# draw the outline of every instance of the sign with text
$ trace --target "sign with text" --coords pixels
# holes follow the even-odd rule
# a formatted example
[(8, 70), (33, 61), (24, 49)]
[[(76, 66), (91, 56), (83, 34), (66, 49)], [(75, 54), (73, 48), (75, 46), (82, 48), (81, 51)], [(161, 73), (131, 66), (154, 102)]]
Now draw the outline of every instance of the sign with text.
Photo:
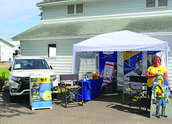
[(117, 52), (115, 51), (111, 51), (109, 52), (105, 51), (103, 52), (99, 52), (99, 71), (102, 78), (103, 76), (103, 82), (101, 88), (101, 93), (104, 94), (109, 94), (116, 93), (117, 91), (117, 79), (116, 81), (117, 77)]
[(30, 79), (30, 102), (32, 110), (42, 108), (52, 108), (52, 103), (51, 90), (50, 77), (45, 77), (31, 76)]

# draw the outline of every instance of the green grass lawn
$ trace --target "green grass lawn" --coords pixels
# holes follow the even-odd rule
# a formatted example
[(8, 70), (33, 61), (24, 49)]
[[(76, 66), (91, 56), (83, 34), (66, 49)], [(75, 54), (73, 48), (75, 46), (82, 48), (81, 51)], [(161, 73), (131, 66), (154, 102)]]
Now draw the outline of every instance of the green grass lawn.
[(0, 63), (0, 65), (5, 65), (5, 63)]
[(5, 72), (5, 79), (8, 79), (9, 75), (9, 71), (8, 68), (0, 68), (0, 77), (1, 77), (3, 72)]

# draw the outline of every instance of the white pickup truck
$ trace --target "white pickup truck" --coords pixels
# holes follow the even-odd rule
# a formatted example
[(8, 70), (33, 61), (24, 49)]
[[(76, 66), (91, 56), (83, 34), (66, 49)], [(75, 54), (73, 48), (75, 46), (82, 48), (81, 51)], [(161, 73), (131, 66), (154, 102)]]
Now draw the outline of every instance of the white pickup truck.
[(34, 75), (38, 74), (38, 75), (42, 73), (49, 76), (51, 81), (51, 89), (52, 95), (54, 95), (56, 96), (58, 92), (58, 82), (56, 76), (56, 74), (54, 73), (51, 65), (48, 65), (47, 61), (44, 59), (40, 57), (33, 57), (21, 56), (17, 56), (14, 60), (12, 64), (9, 68), (10, 73), (9, 76), (9, 97), (11, 101), (15, 96), (23, 95), (28, 94), (29, 94), (30, 90), (30, 75)]

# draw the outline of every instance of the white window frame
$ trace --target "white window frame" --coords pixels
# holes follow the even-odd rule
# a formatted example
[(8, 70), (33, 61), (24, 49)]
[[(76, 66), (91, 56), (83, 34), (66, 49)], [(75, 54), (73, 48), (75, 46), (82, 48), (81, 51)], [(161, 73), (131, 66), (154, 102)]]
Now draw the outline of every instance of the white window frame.
[(153, 8), (164, 8), (168, 7), (168, 5), (169, 1), (167, 0), (167, 6), (158, 6), (159, 2), (159, 0), (155, 0), (155, 6), (153, 7), (147, 7), (147, 0), (145, 0), (145, 7), (146, 9)]
[[(84, 7), (83, 3), (79, 3), (75, 4), (71, 4), (67, 5), (67, 15), (83, 15), (84, 9)], [(68, 6), (70, 6), (73, 5), (74, 7), (74, 13), (69, 14), (68, 11)], [(77, 5), (82, 5), (82, 12), (81, 13), (77, 13)]]

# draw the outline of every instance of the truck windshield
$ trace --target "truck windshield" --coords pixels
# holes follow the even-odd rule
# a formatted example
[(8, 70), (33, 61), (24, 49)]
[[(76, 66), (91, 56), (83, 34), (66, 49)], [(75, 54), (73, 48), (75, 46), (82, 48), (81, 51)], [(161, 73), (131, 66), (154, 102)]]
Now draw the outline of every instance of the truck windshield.
[(44, 59), (16, 59), (13, 67), (13, 70), (17, 70), (28, 69), (50, 69), (47, 63)]

